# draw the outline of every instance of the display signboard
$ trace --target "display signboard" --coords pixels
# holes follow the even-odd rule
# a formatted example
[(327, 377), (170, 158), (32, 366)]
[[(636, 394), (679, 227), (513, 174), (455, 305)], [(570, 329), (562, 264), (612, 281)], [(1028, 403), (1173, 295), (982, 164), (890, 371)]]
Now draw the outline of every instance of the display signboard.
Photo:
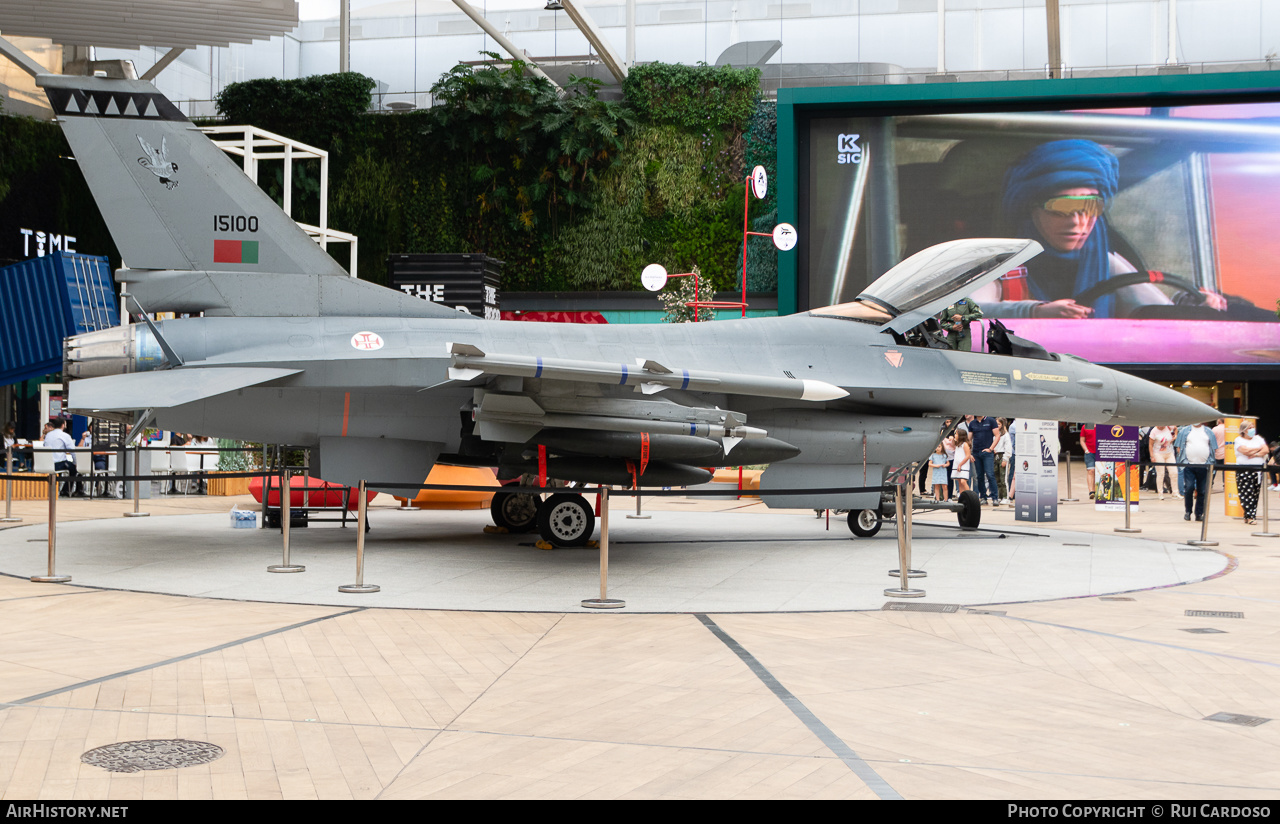
[(1057, 421), (1020, 418), (1013, 423), (1014, 457), (1011, 467), (1013, 474), (1012, 488), (1015, 494), (1015, 519), (1019, 521), (1052, 522), (1057, 520), (1058, 496), (1058, 456), (1060, 449)]
[[(1243, 517), (1244, 513), (1237, 484), (1237, 473), (1233, 471), (1224, 471), (1224, 513), (1230, 517)], [(1244, 419), (1237, 417), (1229, 417), (1224, 419), (1224, 439), (1225, 443), (1224, 458), (1224, 463), (1229, 464), (1236, 463), (1239, 456), (1235, 449), (1235, 442), (1240, 433)], [(1219, 447), (1223, 447), (1224, 443), (1218, 443)]]
[(1139, 427), (1115, 425), (1111, 426), (1099, 425), (1096, 429), (1096, 459), (1101, 461), (1116, 462), (1134, 462), (1139, 460)]
[(1139, 430), (1138, 426), (1100, 425), (1096, 427), (1096, 453), (1094, 497), (1095, 509), (1102, 511), (1124, 511), (1126, 477), (1128, 482), (1130, 505), (1135, 511), (1139, 506), (1140, 469), (1134, 465), (1140, 458)]
[[(1273, 364), (1280, 344), (1274, 301), (1280, 290), (1280, 270), (1266, 263), (1280, 257), (1280, 236), (1266, 216), (1280, 214), (1280, 103), (1272, 97), (1216, 104), (1193, 98), (1103, 108), (1103, 98), (1059, 110), (1032, 110), (991, 102), (896, 102), (892, 108), (816, 108), (801, 118), (797, 309), (811, 309), (851, 301), (888, 269), (915, 252), (946, 241), (979, 237), (1028, 237), (1043, 244), (1045, 252), (969, 296), (990, 317), (1051, 350), (1110, 365)], [(1079, 228), (1062, 229), (1079, 216)]]
[(1125, 507), (1125, 480), (1127, 472), (1129, 501), (1132, 511), (1137, 511), (1139, 506), (1140, 468), (1129, 461), (1109, 461), (1097, 460), (1095, 464), (1095, 486), (1094, 495), (1095, 509), (1099, 511), (1123, 511)]

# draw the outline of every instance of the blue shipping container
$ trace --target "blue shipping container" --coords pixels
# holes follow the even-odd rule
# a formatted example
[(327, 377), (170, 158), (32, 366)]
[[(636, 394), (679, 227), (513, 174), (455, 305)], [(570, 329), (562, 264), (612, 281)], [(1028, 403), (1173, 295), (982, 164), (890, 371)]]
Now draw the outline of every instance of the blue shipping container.
[(61, 371), (63, 339), (71, 335), (117, 325), (119, 320), (111, 273), (106, 258), (59, 252), (0, 268), (0, 386)]

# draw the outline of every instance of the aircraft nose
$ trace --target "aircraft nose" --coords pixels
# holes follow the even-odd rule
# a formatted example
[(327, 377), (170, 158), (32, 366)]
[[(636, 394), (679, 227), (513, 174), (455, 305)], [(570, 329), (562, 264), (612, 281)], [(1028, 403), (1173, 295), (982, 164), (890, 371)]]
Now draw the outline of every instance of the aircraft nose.
[(1124, 380), (1117, 380), (1117, 387), (1119, 406), (1117, 413), (1109, 422), (1131, 425), (1184, 425), (1213, 420), (1221, 414), (1214, 408), (1174, 390), (1131, 376), (1125, 376)]

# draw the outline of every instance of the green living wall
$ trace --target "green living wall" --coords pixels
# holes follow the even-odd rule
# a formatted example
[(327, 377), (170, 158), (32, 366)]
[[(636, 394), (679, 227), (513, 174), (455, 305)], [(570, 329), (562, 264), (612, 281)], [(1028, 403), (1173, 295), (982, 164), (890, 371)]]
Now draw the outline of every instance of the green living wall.
[[(508, 68), (458, 66), (436, 83), (432, 108), (406, 113), (367, 115), (373, 80), (353, 72), (291, 81), (261, 80), (228, 86), (218, 99), (219, 111), (232, 123), (253, 125), (330, 150), (330, 226), (360, 236), (359, 274), (372, 281), (385, 279), (385, 255), (395, 252), (481, 252), (505, 261), (503, 289), (509, 291), (636, 290), (642, 266), (655, 261), (678, 273), (697, 265), (716, 289), (736, 290), (740, 276), (745, 174), (758, 162), (774, 173), (776, 118), (774, 105), (758, 101), (758, 70), (655, 64), (634, 67), (624, 85), (623, 102), (600, 100), (594, 81), (577, 80), (562, 95), (518, 61)], [(749, 243), (749, 289), (776, 291), (776, 254), (765, 239)], [(295, 218), (316, 222), (316, 171), (295, 164)], [(765, 202), (750, 200), (753, 229), (769, 231), (776, 213), (772, 193)], [(263, 165), (259, 179), (268, 192), (282, 202), (283, 169)]]

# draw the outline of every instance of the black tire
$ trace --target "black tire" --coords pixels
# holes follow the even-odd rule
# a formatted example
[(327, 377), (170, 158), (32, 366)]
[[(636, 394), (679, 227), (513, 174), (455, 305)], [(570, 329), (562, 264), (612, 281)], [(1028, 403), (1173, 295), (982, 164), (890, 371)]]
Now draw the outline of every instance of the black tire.
[(585, 545), (590, 539), (594, 531), (595, 516), (591, 506), (580, 495), (559, 493), (549, 497), (538, 509), (538, 529), (542, 538), (557, 547), (577, 547)]
[(957, 514), (959, 525), (965, 529), (977, 529), (980, 525), (982, 514), (981, 502), (977, 493), (971, 489), (961, 492), (957, 499), (962, 508)]
[[(308, 527), (307, 511), (291, 510), (290, 529), (302, 529)], [(279, 509), (268, 510), (265, 520), (267, 529), (281, 529), (281, 513)]]
[(881, 528), (883, 521), (878, 511), (870, 509), (850, 510), (847, 519), (850, 531), (857, 537), (871, 537), (877, 534)]
[(511, 533), (527, 533), (537, 527), (539, 500), (537, 495), (527, 493), (497, 492), (491, 501), (490, 512), (495, 525), (506, 529)]

